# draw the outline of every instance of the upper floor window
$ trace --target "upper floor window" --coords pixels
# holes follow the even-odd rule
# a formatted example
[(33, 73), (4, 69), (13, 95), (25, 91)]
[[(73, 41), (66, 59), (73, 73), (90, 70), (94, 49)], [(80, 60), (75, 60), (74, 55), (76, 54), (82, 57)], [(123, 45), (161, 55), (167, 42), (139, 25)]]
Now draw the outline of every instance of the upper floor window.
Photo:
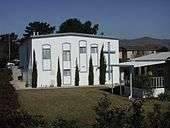
[(62, 45), (63, 53), (62, 52), (63, 57), (63, 61), (71, 61), (71, 50), (70, 52), (71, 48), (71, 44), (66, 42), (67, 43), (63, 43)]
[(98, 46), (96, 45), (91, 45), (91, 53), (98, 53)]
[(71, 61), (71, 55), (69, 50), (64, 50), (63, 53), (63, 61)]
[(42, 57), (43, 61), (42, 59), (42, 65), (43, 71), (50, 71), (51, 69), (51, 46), (47, 44), (46, 44), (42, 46)]
[(46, 59), (51, 59), (51, 50), (50, 45), (43, 45), (42, 54), (43, 57), (41, 58)]
[(86, 47), (80, 47), (80, 54), (85, 53), (86, 53)]

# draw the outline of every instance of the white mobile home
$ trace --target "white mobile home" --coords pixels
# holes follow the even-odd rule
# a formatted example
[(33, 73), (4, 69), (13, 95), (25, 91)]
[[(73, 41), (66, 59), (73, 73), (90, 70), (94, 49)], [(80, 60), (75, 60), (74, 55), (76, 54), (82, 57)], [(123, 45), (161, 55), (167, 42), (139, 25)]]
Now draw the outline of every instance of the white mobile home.
[[(107, 63), (108, 57), (108, 42), (110, 42), (110, 50), (115, 52), (111, 52), (110, 59), (111, 57), (110, 64), (119, 64), (119, 40), (112, 38), (103, 36), (91, 35), (87, 34), (69, 33), (63, 33), (61, 34), (39, 35), (33, 36), (23, 41), (20, 47), (20, 66), (22, 70), (23, 75), (23, 79), (28, 83), (26, 84), (31, 84), (32, 76), (33, 51), (35, 51), (36, 63), (37, 63), (38, 79), (37, 81), (38, 87), (42, 87), (57, 86), (57, 77), (58, 57), (60, 61), (61, 78), (62, 80), (62, 86), (74, 86), (75, 77), (75, 73), (76, 57), (78, 62), (79, 70), (80, 82), (80, 86), (84, 85), (88, 85), (88, 77), (89, 59), (91, 55), (92, 57), (94, 69), (94, 84), (97, 85), (99, 84), (99, 68), (98, 70), (100, 59), (100, 52), (103, 44), (104, 46), (104, 51), (106, 51), (105, 56)], [(113, 83), (119, 83), (119, 68), (114, 66), (113, 73)], [(108, 72), (106, 75), (106, 82), (108, 82)]]

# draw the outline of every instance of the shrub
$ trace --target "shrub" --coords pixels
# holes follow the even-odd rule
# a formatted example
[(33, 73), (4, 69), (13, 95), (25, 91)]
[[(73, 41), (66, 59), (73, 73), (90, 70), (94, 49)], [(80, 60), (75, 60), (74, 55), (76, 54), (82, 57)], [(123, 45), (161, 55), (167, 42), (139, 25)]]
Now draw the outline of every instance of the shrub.
[(33, 116), (35, 115), (31, 115), (25, 112), (21, 112), (18, 111), (11, 113), (4, 117), (0, 116), (0, 127), (5, 128), (45, 128), (45, 121), (43, 120), (42, 116), (37, 115)]
[(89, 85), (94, 85), (94, 75), (93, 68), (92, 57), (90, 55), (89, 66), (89, 73), (88, 77)]
[(100, 99), (98, 103), (98, 105), (95, 109), (96, 115), (96, 121), (97, 121), (95, 125), (94, 126), (94, 127), (99, 128), (127, 128), (129, 126), (128, 123), (128, 118), (127, 113), (128, 109), (120, 107), (118, 108), (111, 108), (111, 103), (107, 96), (106, 95)]
[(142, 108), (142, 101), (140, 100), (135, 100), (134, 102), (133, 100), (132, 107), (132, 114), (130, 123), (132, 128), (143, 128), (144, 126), (144, 117), (143, 113), (144, 115)]
[(100, 54), (100, 71), (99, 69), (100, 73), (99, 80), (100, 84), (104, 85), (106, 80), (106, 75), (105, 77), (106, 73), (106, 66), (107, 68), (104, 54), (103, 50), (104, 46), (103, 44)]
[(35, 88), (37, 87), (37, 76), (38, 78), (37, 70), (37, 66), (36, 62), (35, 51), (33, 51), (33, 65), (32, 78), (32, 87)]
[(76, 63), (75, 76), (75, 86), (79, 86), (79, 71), (77, 61), (77, 57), (76, 59)]
[(165, 101), (168, 100), (168, 94), (166, 93), (162, 93), (158, 95), (158, 99), (161, 101)]
[(61, 77), (60, 66), (59, 57), (58, 60), (58, 64), (57, 77), (57, 86), (60, 87), (61, 87)]
[(51, 128), (79, 128), (79, 126), (76, 121), (67, 121), (63, 119), (58, 119), (54, 120), (51, 124)]

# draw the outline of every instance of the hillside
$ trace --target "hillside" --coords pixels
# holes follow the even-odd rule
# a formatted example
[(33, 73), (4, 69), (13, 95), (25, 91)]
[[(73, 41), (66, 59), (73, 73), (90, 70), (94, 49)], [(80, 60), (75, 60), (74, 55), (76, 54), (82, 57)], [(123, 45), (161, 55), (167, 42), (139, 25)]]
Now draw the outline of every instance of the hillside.
[(143, 38), (131, 39), (121, 39), (120, 42), (120, 47), (130, 48), (135, 47), (135, 48), (148, 49), (155, 49), (157, 50), (163, 47), (167, 47), (170, 51), (170, 39), (159, 39), (147, 37), (141, 37)]

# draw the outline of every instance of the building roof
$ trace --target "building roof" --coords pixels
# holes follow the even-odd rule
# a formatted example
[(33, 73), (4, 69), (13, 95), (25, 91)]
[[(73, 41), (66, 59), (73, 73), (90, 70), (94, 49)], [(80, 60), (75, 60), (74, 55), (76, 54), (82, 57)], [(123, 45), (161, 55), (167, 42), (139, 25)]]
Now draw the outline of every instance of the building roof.
[(159, 53), (150, 54), (145, 56), (144, 56), (133, 59), (135, 61), (166, 61), (170, 56), (170, 52), (161, 52)]
[(162, 64), (166, 63), (166, 60), (170, 59), (170, 52), (160, 52), (162, 53), (157, 53), (144, 56), (133, 59), (128, 62), (124, 62), (119, 64), (122, 65), (127, 65), (127, 66), (131, 65), (135, 67), (140, 67), (154, 65)]
[(31, 36), (30, 38), (34, 39), (37, 38), (44, 38), (55, 37), (70, 36), (74, 36), (87, 37), (94, 38), (109, 39), (118, 40), (118, 39), (107, 36), (99, 35), (88, 34), (80, 33), (57, 33), (55, 34), (51, 34), (43, 35), (39, 35)]

